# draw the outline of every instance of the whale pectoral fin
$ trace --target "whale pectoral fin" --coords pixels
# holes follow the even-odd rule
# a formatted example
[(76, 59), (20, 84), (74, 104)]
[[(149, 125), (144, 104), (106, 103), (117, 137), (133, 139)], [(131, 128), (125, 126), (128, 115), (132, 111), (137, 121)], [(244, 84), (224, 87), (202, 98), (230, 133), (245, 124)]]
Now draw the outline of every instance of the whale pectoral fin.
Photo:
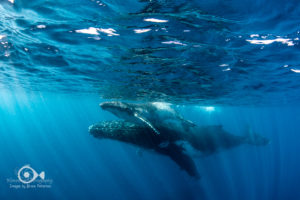
[(158, 135), (161, 133), (147, 120), (136, 113), (133, 115), (138, 119), (144, 124), (149, 127)]
[(185, 131), (189, 131), (190, 129), (191, 128), (197, 126), (197, 125), (192, 122), (188, 120), (182, 119), (184, 120), (181, 120), (182, 127), (183, 127)]
[(167, 147), (158, 149), (159, 152), (168, 156), (178, 165), (179, 165), (182, 170), (186, 171), (189, 175), (198, 179), (200, 178), (200, 176), (197, 170), (197, 168), (192, 158), (186, 154), (184, 152), (184, 148), (173, 143), (170, 143)]
[(187, 127), (193, 127), (197, 126), (195, 123), (189, 120), (184, 119), (181, 115), (176, 115), (176, 118), (181, 121), (182, 125), (186, 126)]
[(195, 124), (195, 123), (189, 120), (184, 120), (184, 123), (192, 127), (198, 126)]

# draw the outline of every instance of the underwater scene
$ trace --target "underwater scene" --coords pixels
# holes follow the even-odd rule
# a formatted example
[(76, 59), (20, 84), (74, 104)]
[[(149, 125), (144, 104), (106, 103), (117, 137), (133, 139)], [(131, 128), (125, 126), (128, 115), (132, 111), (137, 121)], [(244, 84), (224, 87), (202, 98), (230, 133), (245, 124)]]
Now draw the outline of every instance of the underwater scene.
[(126, 0), (0, 0), (0, 200), (66, 199), (143, 200), (300, 200), (300, 39), (300, 3), (294, 0)]

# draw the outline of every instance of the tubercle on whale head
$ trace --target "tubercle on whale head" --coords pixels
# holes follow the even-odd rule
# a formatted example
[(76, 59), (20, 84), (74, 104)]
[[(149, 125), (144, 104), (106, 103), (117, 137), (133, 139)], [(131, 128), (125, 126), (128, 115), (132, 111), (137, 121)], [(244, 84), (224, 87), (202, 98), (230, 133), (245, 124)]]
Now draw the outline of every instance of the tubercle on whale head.
[(113, 136), (112, 131), (114, 130), (111, 126), (109, 122), (99, 122), (101, 123), (97, 123), (89, 126), (88, 130), (90, 134), (97, 138), (109, 138)]
[(101, 130), (98, 129), (96, 125), (90, 125), (88, 128), (88, 132), (95, 137), (100, 138), (102, 138), (102, 136), (103, 135), (99, 134)]
[(132, 123), (121, 121), (103, 121), (89, 126), (89, 133), (93, 136), (99, 139), (109, 139), (122, 140), (130, 131), (134, 131), (134, 127), (132, 127)]

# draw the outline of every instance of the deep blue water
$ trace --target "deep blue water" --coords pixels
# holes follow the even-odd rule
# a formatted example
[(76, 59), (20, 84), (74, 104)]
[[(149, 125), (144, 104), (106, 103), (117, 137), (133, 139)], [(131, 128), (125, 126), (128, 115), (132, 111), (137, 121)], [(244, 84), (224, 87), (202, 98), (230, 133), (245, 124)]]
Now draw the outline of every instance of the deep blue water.
[[(299, 123), (300, 119), (300, 67), (299, 63), (300, 7), (297, 1), (242, 0), (208, 1), (130, 0), (126, 1), (114, 0), (97, 1), (93, 0), (50, 1), (44, 0), (0, 0), (0, 199), (184, 199), (231, 200), (300, 199)], [(88, 126), (103, 120), (116, 120), (115, 116), (100, 109), (99, 103), (110, 100), (131, 101), (141, 103), (158, 101), (170, 103), (187, 119), (201, 126), (222, 125), (227, 132), (241, 136), (246, 126), (272, 141), (266, 146), (256, 146), (244, 145), (208, 156), (194, 157), (201, 179), (197, 180), (191, 177), (167, 157), (148, 151), (139, 152), (137, 147), (111, 140), (99, 140), (89, 134)], [(7, 179), (17, 179), (18, 170), (27, 163), (38, 173), (44, 171), (46, 179), (53, 181), (50, 188), (13, 188)]]

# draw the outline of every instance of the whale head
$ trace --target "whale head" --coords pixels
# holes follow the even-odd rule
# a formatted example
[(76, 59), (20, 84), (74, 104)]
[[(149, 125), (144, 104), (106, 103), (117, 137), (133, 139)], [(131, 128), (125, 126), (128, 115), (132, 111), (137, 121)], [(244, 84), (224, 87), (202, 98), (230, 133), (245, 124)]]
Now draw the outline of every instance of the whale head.
[(122, 129), (118, 126), (118, 122), (117, 121), (109, 122), (103, 121), (96, 124), (89, 126), (89, 132), (94, 136), (98, 138), (104, 138), (115, 139), (114, 137), (118, 134), (114, 133), (117, 131), (115, 130), (120, 130)]
[(102, 121), (98, 123), (89, 126), (89, 133), (95, 137), (99, 139), (110, 139), (137, 145), (142, 145), (143, 147), (154, 148), (156, 144), (153, 140), (149, 140), (149, 136), (152, 136), (152, 130), (147, 127), (143, 125), (138, 124), (126, 121), (122, 121), (114, 120), (112, 121)]
[(111, 102), (104, 102), (100, 104), (100, 106), (102, 109), (110, 112), (116, 116), (122, 118), (127, 119), (125, 118), (133, 117), (135, 112), (134, 107), (130, 106), (130, 104), (125, 103), (117, 101), (113, 101)]

